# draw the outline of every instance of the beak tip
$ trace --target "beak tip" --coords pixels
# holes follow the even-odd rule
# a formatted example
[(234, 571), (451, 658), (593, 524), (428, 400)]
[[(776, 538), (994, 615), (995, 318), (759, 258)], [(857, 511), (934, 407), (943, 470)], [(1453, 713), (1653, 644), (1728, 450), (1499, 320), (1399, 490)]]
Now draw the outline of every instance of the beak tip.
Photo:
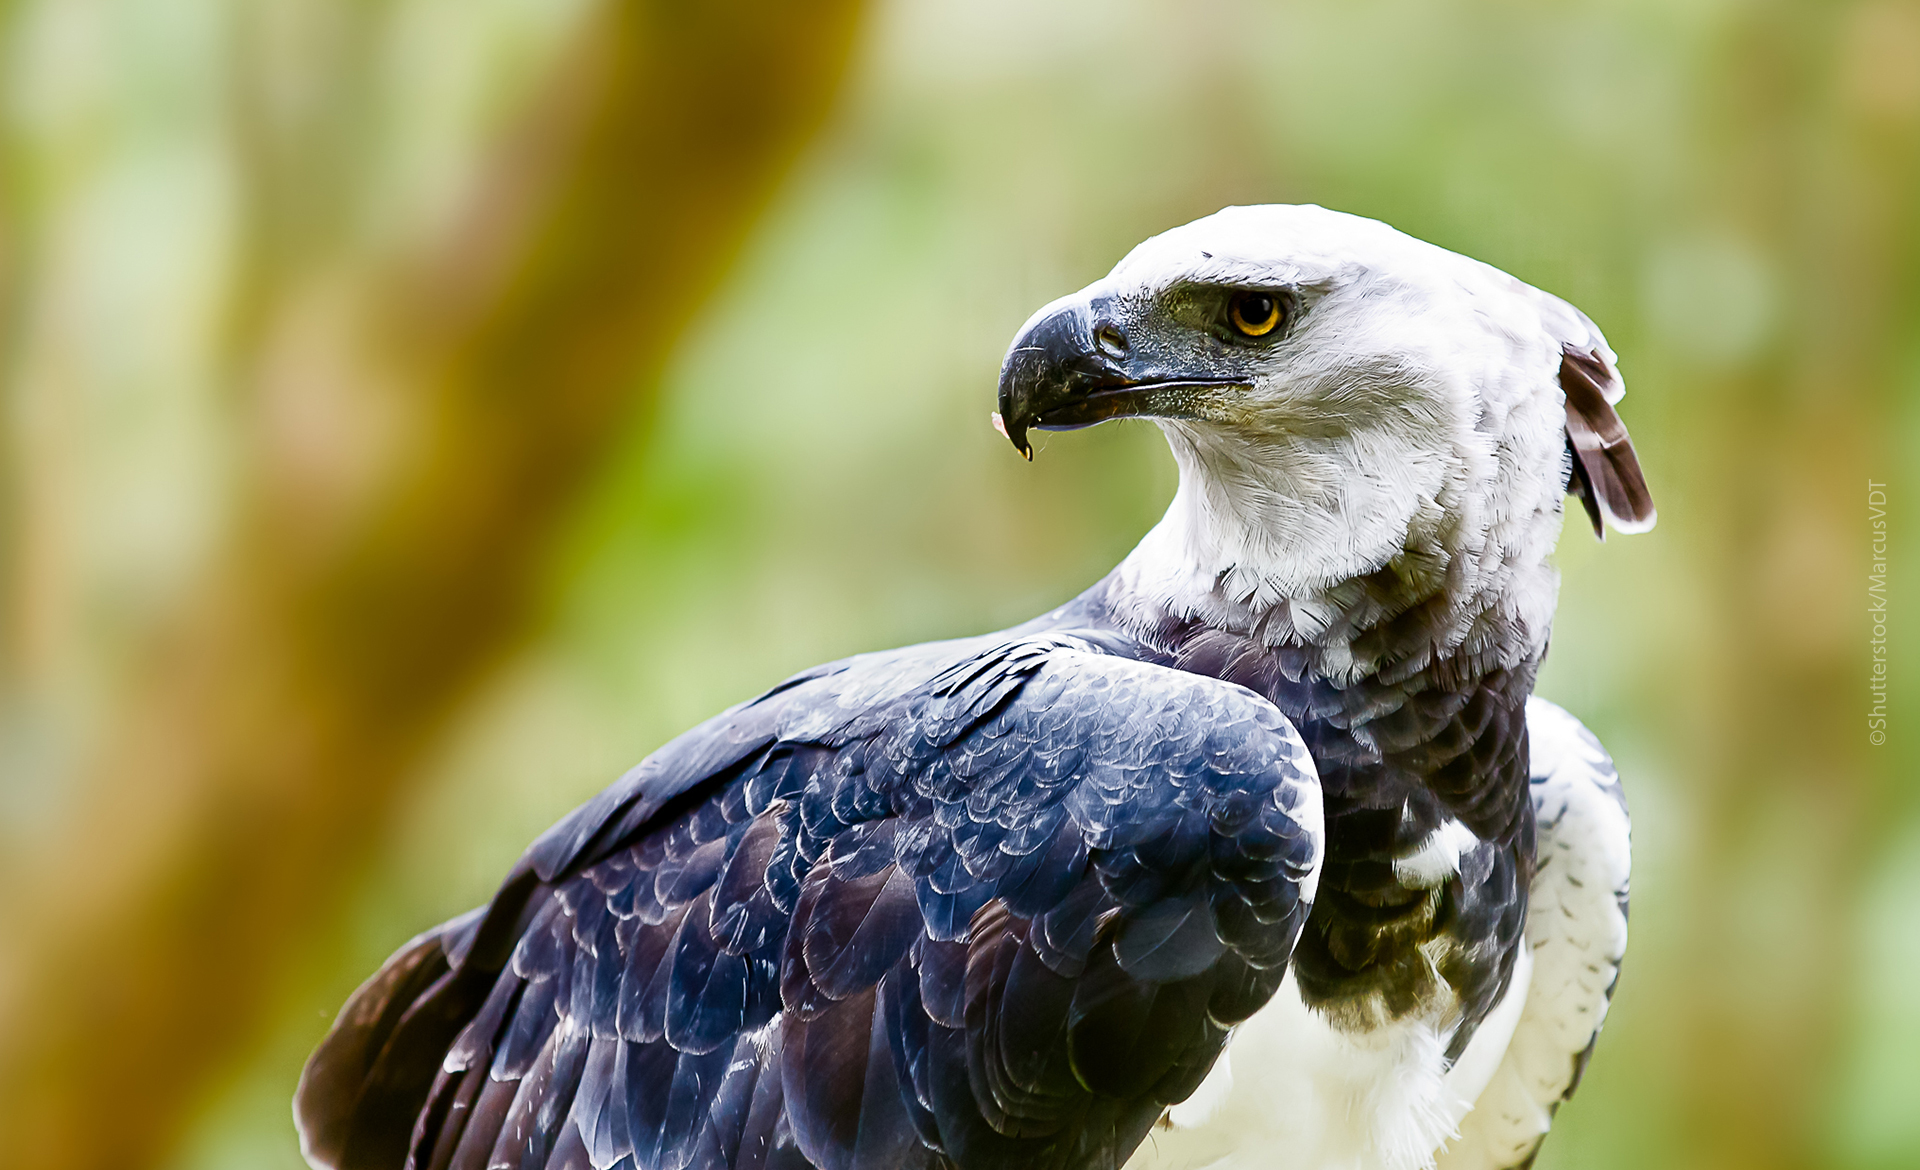
[(1028, 462), (1033, 461), (1033, 451), (1031, 446), (1026, 440), (1024, 427), (1017, 436), (1010, 431), (1002, 414), (997, 410), (990, 414), (991, 424), (996, 431), (1009, 440)]

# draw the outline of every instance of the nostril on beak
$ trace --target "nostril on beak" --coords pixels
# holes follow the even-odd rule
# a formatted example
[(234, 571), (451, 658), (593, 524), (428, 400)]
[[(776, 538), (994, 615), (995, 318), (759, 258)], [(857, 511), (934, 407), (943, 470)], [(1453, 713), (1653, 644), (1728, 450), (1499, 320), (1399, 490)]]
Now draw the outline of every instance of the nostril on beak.
[(1110, 358), (1117, 359), (1126, 356), (1129, 346), (1128, 340), (1124, 331), (1117, 323), (1103, 320), (1097, 324), (1093, 332), (1095, 344), (1102, 354)]

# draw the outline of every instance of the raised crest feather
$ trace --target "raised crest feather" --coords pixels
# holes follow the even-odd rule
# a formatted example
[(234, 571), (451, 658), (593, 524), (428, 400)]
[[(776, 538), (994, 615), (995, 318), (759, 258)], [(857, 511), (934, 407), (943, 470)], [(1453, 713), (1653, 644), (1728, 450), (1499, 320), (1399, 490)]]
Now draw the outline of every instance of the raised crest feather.
[(1564, 345), (1559, 378), (1565, 397), (1568, 444), (1573, 455), (1569, 492), (1579, 496), (1598, 538), (1604, 539), (1605, 524), (1630, 534), (1650, 530), (1656, 521), (1655, 509), (1627, 429), (1612, 405), (1625, 393), (1618, 373), (1598, 349), (1583, 351), (1571, 343)]

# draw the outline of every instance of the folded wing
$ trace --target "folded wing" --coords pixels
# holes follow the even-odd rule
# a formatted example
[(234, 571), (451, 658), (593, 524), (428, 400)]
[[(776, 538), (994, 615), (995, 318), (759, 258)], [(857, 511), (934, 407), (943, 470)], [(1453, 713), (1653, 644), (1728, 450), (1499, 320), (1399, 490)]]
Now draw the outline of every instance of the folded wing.
[(809, 1167), (1069, 1167), (1122, 1164), (1164, 1108), (1193, 1092), (1221, 1050), (1229, 1028), (1262, 1006), (1282, 980), (1322, 852), (1319, 794), (1312, 763), (1291, 724), (1266, 701), (1237, 686), (1136, 661), (1108, 635), (1052, 635), (949, 644), (851, 660), (803, 676), (678, 738), (534, 843), (490, 906), (413, 940), (354, 996), (304, 1074), (295, 1109), (310, 1162), (339, 1169)]
[(1626, 946), (1630, 865), (1630, 828), (1625, 796), (1612, 761), (1593, 735), (1564, 709), (1534, 697), (1527, 704), (1537, 836), (1536, 873), (1530, 886), (1527, 937), (1532, 953), (1532, 971), (1525, 1008), (1500, 1066), (1460, 1126), (1461, 1134), (1438, 1159), (1441, 1170), (1504, 1170), (1530, 1165), (1559, 1107), (1576, 1089), (1604, 1022)]

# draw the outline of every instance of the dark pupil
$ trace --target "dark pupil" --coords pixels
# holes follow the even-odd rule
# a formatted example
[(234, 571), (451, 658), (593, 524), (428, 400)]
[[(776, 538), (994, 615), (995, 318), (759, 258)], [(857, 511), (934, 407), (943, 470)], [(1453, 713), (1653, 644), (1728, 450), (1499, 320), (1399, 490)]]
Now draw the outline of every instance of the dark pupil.
[(1265, 295), (1249, 295), (1242, 300), (1241, 315), (1246, 324), (1256, 327), (1263, 325), (1268, 322), (1273, 314), (1273, 299)]

